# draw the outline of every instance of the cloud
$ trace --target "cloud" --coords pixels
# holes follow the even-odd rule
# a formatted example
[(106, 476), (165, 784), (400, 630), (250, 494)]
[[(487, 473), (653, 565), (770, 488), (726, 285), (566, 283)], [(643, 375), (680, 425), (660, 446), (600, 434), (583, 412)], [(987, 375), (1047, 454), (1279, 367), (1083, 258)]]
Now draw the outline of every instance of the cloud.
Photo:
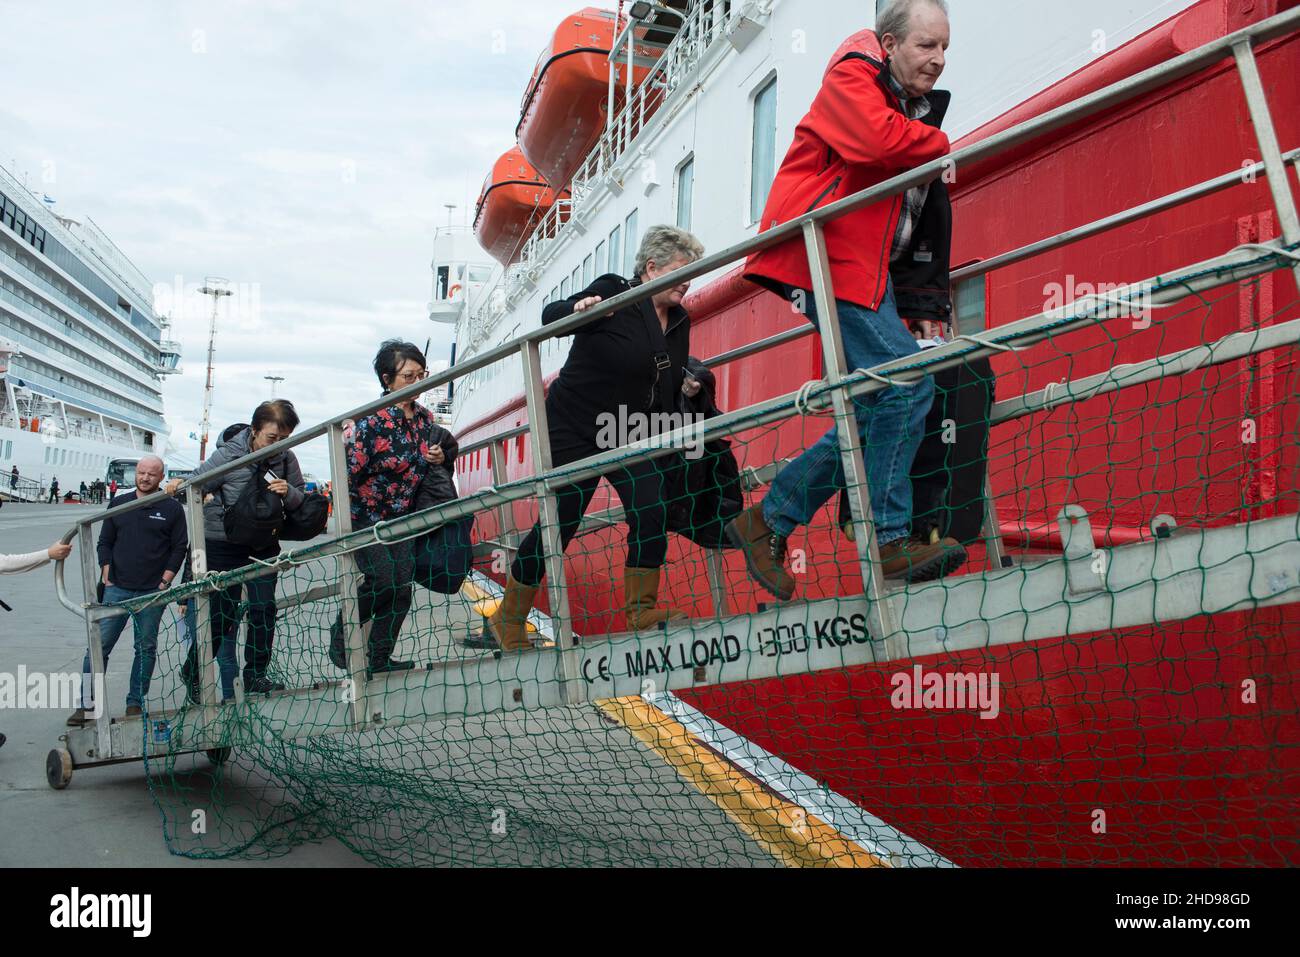
[[(402, 1), (374, 5), (332, 0), (190, 0), (111, 4), (73, 0), (58, 4), (4, 4), (7, 75), (41, 77), (0, 108), (0, 164), (16, 157), (18, 171), (56, 171), (47, 188), (64, 215), (93, 217), (151, 280), (174, 290), (170, 335), (184, 345), (183, 374), (166, 378), (163, 389), (174, 445), (193, 450), (202, 404), (210, 301), (191, 292), (209, 275), (226, 277), (244, 291), (244, 310), (222, 315), (216, 341), (213, 431), (248, 417), (256, 400), (269, 396), (268, 372), (280, 374), (279, 394), (293, 398), (306, 424), (363, 404), (377, 394), (369, 364), (378, 342), (395, 335), (429, 346), (431, 361), (449, 356), (452, 329), (427, 320), (433, 228), (447, 221), (443, 203), (455, 203), (457, 220), (467, 216), (486, 171), (512, 140), (520, 101), (545, 36), (575, 5), (569, 0)], [(317, 472), (324, 472), (324, 448), (305, 453)]]

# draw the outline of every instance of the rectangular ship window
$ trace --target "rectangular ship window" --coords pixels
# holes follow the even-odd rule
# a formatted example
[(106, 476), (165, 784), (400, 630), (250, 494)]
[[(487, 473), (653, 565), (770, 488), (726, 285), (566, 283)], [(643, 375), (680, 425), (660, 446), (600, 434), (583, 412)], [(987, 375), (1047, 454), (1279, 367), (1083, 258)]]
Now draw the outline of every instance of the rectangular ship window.
[(677, 175), (677, 209), (676, 218), (678, 227), (689, 231), (691, 227), (691, 215), (693, 195), (694, 165), (694, 160), (693, 156), (679, 167)]
[(986, 330), (986, 296), (985, 275), (981, 274), (959, 282), (954, 289), (954, 316), (957, 333), (962, 335), (977, 334)]
[(632, 278), (634, 274), (635, 262), (639, 238), (638, 229), (638, 210), (634, 209), (626, 218), (624, 224), (623, 275), (627, 278)]
[(615, 226), (609, 236), (609, 244), (607, 272), (616, 273), (620, 270), (622, 261), (621, 248), (621, 226)]
[(756, 93), (753, 103), (753, 113), (749, 223), (757, 223), (765, 206), (775, 174), (776, 154), (776, 77), (774, 76)]

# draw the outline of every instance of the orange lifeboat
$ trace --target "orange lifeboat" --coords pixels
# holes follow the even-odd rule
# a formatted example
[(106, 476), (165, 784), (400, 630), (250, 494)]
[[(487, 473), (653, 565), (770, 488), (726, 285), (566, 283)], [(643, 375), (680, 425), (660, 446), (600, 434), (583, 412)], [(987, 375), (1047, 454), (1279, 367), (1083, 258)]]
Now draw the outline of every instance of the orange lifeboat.
[[(523, 100), (516, 136), (524, 155), (552, 185), (566, 186), (598, 140), (607, 123), (610, 66), (609, 57), (616, 35), (616, 15), (611, 11), (587, 8), (564, 19), (540, 55)], [(624, 99), (627, 66), (625, 61), (618, 64), (615, 95), (615, 111), (621, 109)], [(635, 64), (651, 63), (661, 52), (657, 47), (635, 46)], [(649, 72), (650, 66), (633, 65), (633, 84), (639, 84)]]
[[(539, 173), (524, 157), (519, 148), (515, 146), (497, 160), (483, 185), (477, 204), (474, 224), (475, 234), (482, 248), (505, 267), (517, 260), (527, 239), (555, 203), (556, 195)], [(567, 191), (560, 194), (567, 199)]]

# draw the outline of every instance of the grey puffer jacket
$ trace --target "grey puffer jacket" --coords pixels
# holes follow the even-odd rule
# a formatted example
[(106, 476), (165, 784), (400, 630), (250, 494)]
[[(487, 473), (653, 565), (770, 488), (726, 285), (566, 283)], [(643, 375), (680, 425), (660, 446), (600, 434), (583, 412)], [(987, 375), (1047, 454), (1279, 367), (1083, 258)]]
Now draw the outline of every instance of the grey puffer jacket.
[[(209, 540), (228, 541), (224, 526), (224, 512), (226, 505), (234, 505), (255, 473), (250, 466), (229, 473), (209, 485), (201, 486), (202, 494), (212, 493), (215, 497), (204, 506), (205, 537)], [(291, 511), (301, 506), (305, 497), (304, 489), (305, 483), (295, 454), (289, 449), (257, 462), (257, 474), (264, 474), (267, 470), (288, 481), (289, 489), (284, 499), (285, 510)], [(227, 429), (213, 454), (194, 471), (192, 479), (249, 454), (252, 431), (250, 427), (245, 426), (238, 430)]]

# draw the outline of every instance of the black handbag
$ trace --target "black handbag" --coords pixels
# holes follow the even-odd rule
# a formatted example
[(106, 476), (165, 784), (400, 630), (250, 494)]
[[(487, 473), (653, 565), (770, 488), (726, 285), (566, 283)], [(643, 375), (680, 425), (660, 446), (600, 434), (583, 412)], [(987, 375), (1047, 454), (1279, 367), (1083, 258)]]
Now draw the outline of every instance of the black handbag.
[(246, 546), (256, 551), (268, 548), (275, 543), (285, 522), (285, 513), (282, 498), (271, 491), (259, 473), (261, 465), (255, 464), (249, 481), (233, 505), (227, 505), (223, 512), (223, 524), (227, 540), (232, 543)]
[(286, 511), (284, 522), (279, 534), (280, 540), (295, 541), (310, 541), (325, 532), (329, 516), (329, 504), (325, 495), (317, 493), (306, 493), (302, 503), (297, 509)]

